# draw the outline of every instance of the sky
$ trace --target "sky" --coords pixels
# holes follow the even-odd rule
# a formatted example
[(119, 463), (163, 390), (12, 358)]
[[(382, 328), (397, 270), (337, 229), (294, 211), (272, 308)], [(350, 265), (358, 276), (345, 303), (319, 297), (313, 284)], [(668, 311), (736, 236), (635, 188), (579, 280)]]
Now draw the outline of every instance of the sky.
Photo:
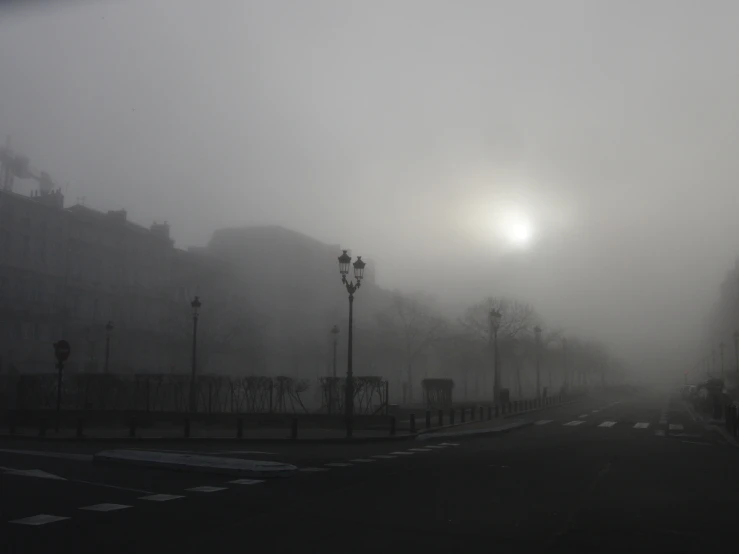
[(348, 248), (375, 262), (382, 286), (426, 290), (453, 308), (489, 295), (510, 295), (532, 302), (551, 325), (605, 340), (625, 354), (651, 363), (680, 365), (700, 347), (705, 317), (739, 249), (736, 186), (739, 176), (739, 35), (735, 31), (739, 5), (733, 1), (649, 0), (642, 1), (346, 0), (93, 1), (4, 3), (0, 10), (0, 136), (11, 135), (14, 146), (64, 186), (68, 200), (105, 210), (125, 208), (136, 222), (169, 221), (178, 246), (206, 245), (213, 231), (224, 226), (279, 224)]

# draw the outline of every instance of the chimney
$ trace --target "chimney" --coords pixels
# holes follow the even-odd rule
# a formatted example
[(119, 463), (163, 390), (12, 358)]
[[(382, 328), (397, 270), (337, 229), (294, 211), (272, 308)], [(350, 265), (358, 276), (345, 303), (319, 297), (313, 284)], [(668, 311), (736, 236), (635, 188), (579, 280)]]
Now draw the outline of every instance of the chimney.
[(108, 217), (116, 221), (121, 223), (125, 223), (127, 219), (127, 213), (125, 209), (119, 210), (109, 210), (107, 213)]
[(150, 228), (151, 233), (156, 236), (168, 240), (170, 237), (170, 228), (169, 224), (165, 221), (164, 223), (160, 224), (156, 222), (153, 223)]

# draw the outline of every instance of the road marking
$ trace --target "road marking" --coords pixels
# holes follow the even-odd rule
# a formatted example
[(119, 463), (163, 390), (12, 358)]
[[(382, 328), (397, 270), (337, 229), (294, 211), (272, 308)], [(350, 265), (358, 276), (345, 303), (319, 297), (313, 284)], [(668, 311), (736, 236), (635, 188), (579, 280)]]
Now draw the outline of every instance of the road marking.
[(646, 429), (649, 427), (650, 423), (646, 422), (639, 422), (641, 423), (636, 423), (634, 426), (634, 428), (639, 429)]
[(366, 463), (373, 462), (376, 460), (370, 459), (365, 459), (359, 458), (361, 459), (354, 459), (350, 460), (351, 462)]
[(48, 457), (52, 458), (67, 459), (79, 461), (85, 461), (89, 462), (93, 460), (93, 456), (91, 455), (76, 454), (59, 452), (52, 452), (42, 451), (26, 450), (4, 449), (0, 449), (0, 453), (16, 454), (32, 456)]
[(700, 445), (709, 446), (713, 446), (713, 444), (711, 443), (703, 442), (691, 441), (685, 440), (680, 441), (683, 443), (687, 443)]
[(443, 442), (445, 443), (440, 443), (441, 446), (459, 446), (459, 443), (451, 443)]
[(391, 452), (392, 455), (412, 455), (415, 453), (411, 452), (404, 452), (398, 451), (396, 452)]
[(26, 525), (31, 525), (36, 526), (43, 525), (54, 522), (59, 521), (70, 519), (69, 517), (57, 516), (45, 514), (40, 514), (38, 515), (29, 517), (16, 520), (9, 522), (12, 523)]
[(182, 495), (160, 494), (155, 494), (150, 496), (140, 497), (139, 500), (144, 500), (158, 502), (162, 502), (182, 498), (186, 498)]
[(429, 452), (433, 451), (431, 449), (419, 448), (412, 448), (408, 450), (411, 452)]
[(586, 422), (583, 421), (581, 420), (574, 420), (564, 424), (564, 426), (577, 426)]
[(192, 492), (198, 492), (209, 493), (216, 492), (224, 490), (227, 490), (227, 487), (202, 486), (201, 486), (195, 487), (186, 489), (187, 491)]
[(598, 427), (605, 427), (609, 428), (614, 426), (617, 422), (615, 421), (605, 421), (598, 425)]
[(324, 465), (327, 467), (351, 467), (352, 465), (353, 464), (345, 463), (329, 463)]
[(297, 471), (304, 472), (320, 472), (329, 471), (329, 468), (323, 468), (309, 467), (305, 467), (303, 468), (299, 468), (299, 470)]
[[(211, 454), (218, 455), (226, 455), (230, 454), (247, 455), (275, 455), (277, 454), (272, 452), (256, 451), (248, 451), (238, 450), (236, 451), (224, 451), (214, 452)], [(205, 452), (200, 453), (207, 455), (211, 453)]]
[(676, 431), (682, 431), (684, 428), (682, 424), (670, 424), (669, 426), (669, 430), (671, 431), (675, 430)]
[(535, 421), (535, 425), (544, 425), (552, 422), (554, 420), (540, 420), (536, 422)]
[(81, 510), (96, 511), (103, 512), (114, 511), (133, 507), (129, 505), (116, 504), (112, 503), (103, 503), (80, 508)]
[(591, 413), (599, 413), (600, 410), (596, 409), (595, 409), (591, 411), (593, 412)]
[(102, 483), (92, 482), (83, 480), (69, 479), (70, 482), (78, 483), (107, 488), (118, 490), (122, 490), (132, 492), (141, 493), (149, 495), (156, 494), (151, 491), (144, 490), (124, 487)]
[(5, 473), (6, 475), (17, 476), (22, 476), (42, 478), (48, 479), (59, 480), (66, 480), (65, 478), (45, 472), (37, 469), (31, 470), (11, 470)]
[(444, 445), (427, 445), (426, 449), (427, 448), (436, 449), (443, 449), (448, 447)]
[(665, 431), (663, 430), (657, 430), (656, 432), (655, 430), (655, 435), (661, 437), (665, 437)]
[[(238, 480), (229, 481), (230, 484), (247, 485), (252, 485), (261, 483), (265, 482), (263, 480), (247, 479), (236, 479)], [(318, 470), (320, 471), (324, 469), (322, 468), (311, 468), (310, 469)]]
[(583, 419), (588, 417), (588, 414), (582, 414), (578, 417), (581, 419)]
[(374, 455), (373, 458), (382, 459), (394, 459), (398, 456), (386, 455)]

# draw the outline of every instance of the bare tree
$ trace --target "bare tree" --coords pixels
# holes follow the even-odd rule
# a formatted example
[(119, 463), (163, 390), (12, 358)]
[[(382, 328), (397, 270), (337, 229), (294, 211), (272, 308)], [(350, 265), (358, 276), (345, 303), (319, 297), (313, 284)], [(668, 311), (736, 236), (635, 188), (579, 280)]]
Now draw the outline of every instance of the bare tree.
[(377, 322), (380, 328), (398, 338), (402, 345), (404, 364), (407, 370), (409, 399), (413, 400), (413, 366), (419, 355), (441, 338), (446, 327), (446, 322), (435, 307), (432, 299), (426, 295), (416, 294), (411, 296), (402, 294), (396, 291), (393, 295), (390, 307), (377, 315)]

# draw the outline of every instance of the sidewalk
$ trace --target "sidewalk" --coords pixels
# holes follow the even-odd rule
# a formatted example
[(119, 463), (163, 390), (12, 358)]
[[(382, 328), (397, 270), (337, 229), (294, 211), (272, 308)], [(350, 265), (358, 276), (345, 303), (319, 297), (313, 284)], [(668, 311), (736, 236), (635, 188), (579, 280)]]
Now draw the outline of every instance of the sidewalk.
[(494, 419), (490, 421), (480, 421), (472, 423), (466, 423), (436, 430), (420, 433), (416, 439), (421, 441), (441, 439), (442, 438), (458, 438), (470, 436), (497, 435), (506, 433), (510, 431), (527, 427), (533, 425), (534, 421), (506, 419)]

